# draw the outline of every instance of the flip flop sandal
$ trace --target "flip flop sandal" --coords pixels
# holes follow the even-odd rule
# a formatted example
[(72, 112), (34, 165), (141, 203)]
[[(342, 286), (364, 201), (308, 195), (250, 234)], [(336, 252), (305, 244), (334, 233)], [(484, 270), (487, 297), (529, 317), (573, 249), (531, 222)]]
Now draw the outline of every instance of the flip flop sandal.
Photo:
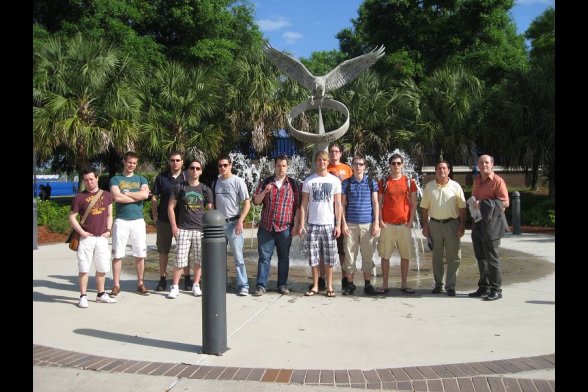
[(329, 298), (336, 297), (335, 291), (327, 291), (326, 293), (326, 297), (331, 297)]
[(400, 291), (401, 291), (408, 294), (414, 294), (415, 292), (415, 290), (411, 288), (401, 288)]
[(314, 290), (310, 290), (303, 295), (305, 296), (313, 296), (318, 294), (318, 292)]
[(378, 294), (386, 294), (390, 292), (390, 289), (388, 288), (380, 288), (377, 290)]

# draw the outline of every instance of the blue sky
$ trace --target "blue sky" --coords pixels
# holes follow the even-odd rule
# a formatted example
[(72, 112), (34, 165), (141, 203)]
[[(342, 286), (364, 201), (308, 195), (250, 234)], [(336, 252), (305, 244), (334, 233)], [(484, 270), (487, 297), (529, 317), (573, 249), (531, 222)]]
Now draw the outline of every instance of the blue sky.
[[(285, 50), (291, 53), (296, 57), (304, 57), (308, 58), (313, 51), (339, 49), (338, 41), (334, 36), (345, 27), (352, 27), (351, 19), (357, 17), (357, 9), (364, 0), (253, 0), (256, 12), (256, 20), (264, 35), (269, 41), (272, 46), (279, 50)], [(511, 12), (519, 33), (523, 33), (532, 21), (550, 6), (555, 7), (555, 0), (517, 0)]]

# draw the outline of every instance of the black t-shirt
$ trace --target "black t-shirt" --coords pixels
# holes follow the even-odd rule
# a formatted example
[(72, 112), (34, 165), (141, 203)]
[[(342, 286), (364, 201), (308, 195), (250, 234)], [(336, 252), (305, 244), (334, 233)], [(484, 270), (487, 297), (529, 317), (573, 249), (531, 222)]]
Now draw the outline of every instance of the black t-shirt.
[(176, 222), (178, 227), (185, 230), (203, 230), (202, 217), (206, 210), (206, 205), (212, 202), (212, 192), (209, 187), (201, 183), (196, 186), (192, 186), (186, 183), (176, 185), (173, 190), (173, 194), (177, 201), (176, 216)]

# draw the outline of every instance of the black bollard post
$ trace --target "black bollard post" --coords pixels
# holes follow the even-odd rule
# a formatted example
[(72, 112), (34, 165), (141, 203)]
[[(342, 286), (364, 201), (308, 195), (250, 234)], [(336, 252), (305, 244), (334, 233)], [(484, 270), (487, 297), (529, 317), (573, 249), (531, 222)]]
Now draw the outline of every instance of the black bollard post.
[(38, 248), (38, 240), (37, 209), (37, 201), (35, 197), (33, 197), (33, 250), (39, 249)]
[(227, 349), (226, 293), (227, 261), (226, 241), (224, 229), (225, 225), (225, 219), (223, 214), (214, 209), (205, 213), (203, 217), (204, 233), (202, 243), (202, 320), (203, 354), (222, 355)]
[(520, 211), (521, 213), (520, 206), (520, 194), (517, 190), (512, 193), (512, 219), (513, 235), (521, 235), (521, 220)]

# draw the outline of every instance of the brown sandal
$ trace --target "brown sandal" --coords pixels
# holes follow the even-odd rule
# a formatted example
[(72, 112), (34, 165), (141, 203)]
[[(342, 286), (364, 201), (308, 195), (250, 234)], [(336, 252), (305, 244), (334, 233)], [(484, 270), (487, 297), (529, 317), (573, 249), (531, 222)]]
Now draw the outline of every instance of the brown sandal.
[(330, 290), (326, 292), (326, 297), (331, 297), (329, 298), (336, 297), (335, 291), (331, 290)]

